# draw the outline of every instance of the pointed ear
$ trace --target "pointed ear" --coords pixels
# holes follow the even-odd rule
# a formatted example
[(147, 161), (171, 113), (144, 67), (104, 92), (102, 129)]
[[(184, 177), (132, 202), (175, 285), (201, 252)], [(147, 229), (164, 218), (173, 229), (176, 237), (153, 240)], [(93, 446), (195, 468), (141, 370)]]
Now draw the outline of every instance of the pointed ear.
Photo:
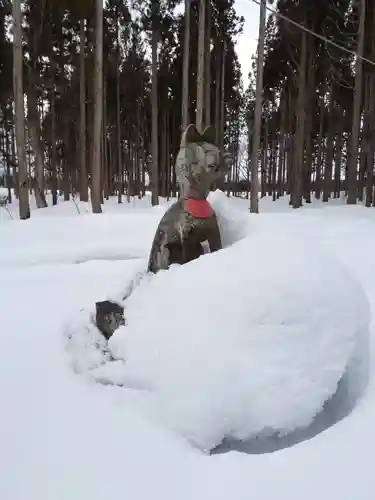
[(207, 142), (213, 144), (213, 145), (217, 145), (216, 142), (216, 132), (214, 126), (210, 125), (204, 129), (202, 136), (202, 138), (203, 142)]
[(196, 126), (194, 124), (190, 124), (186, 129), (183, 134), (182, 137), (180, 147), (186, 147), (187, 144), (191, 143), (198, 142), (201, 140), (201, 136), (197, 130)]

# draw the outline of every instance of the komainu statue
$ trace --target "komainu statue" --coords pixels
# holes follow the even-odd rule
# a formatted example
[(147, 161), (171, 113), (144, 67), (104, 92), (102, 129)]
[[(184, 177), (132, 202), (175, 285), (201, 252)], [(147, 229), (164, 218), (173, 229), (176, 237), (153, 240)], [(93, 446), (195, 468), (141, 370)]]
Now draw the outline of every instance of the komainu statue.
[(149, 259), (148, 270), (155, 273), (161, 269), (167, 269), (172, 263), (183, 264), (197, 258), (204, 253), (218, 251), (221, 247), (221, 239), (216, 216), (210, 204), (206, 199), (212, 187), (227, 171), (232, 159), (228, 153), (221, 155), (219, 149), (215, 143), (215, 132), (213, 127), (207, 127), (201, 135), (194, 125), (189, 125), (183, 134), (179, 152), (177, 156), (175, 168), (180, 191), (180, 199), (170, 207), (161, 220), (157, 229), (152, 246)]
[[(167, 269), (172, 263), (183, 264), (197, 258), (204, 253), (218, 251), (221, 247), (221, 239), (216, 216), (210, 204), (206, 199), (212, 186), (226, 173), (231, 163), (231, 158), (228, 153), (221, 155), (214, 139), (215, 133), (213, 127), (206, 128), (203, 134), (199, 133), (194, 125), (189, 125), (182, 137), (180, 148), (176, 161), (176, 175), (180, 191), (180, 199), (169, 208), (162, 218), (157, 229), (151, 249), (147, 271), (155, 273), (162, 269)], [(110, 301), (96, 302), (96, 326), (108, 340), (118, 327), (125, 324), (123, 307)]]

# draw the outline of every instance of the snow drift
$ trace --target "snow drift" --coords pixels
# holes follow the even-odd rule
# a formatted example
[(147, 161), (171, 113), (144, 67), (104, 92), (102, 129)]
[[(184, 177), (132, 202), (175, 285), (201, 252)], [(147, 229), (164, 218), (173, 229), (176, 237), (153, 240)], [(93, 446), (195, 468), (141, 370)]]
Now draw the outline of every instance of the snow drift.
[[(250, 440), (243, 444), (242, 452), (205, 455), (194, 449), (178, 435), (156, 425), (150, 418), (151, 397), (156, 408), (160, 393), (87, 383), (87, 378), (100, 370), (89, 370), (107, 359), (88, 317), (95, 301), (116, 296), (137, 272), (144, 269), (153, 234), (163, 208), (150, 209), (150, 198), (120, 205), (112, 197), (104, 206), (106, 214), (79, 216), (72, 202), (61, 202), (58, 206), (33, 211), (30, 221), (11, 220), (6, 214), (0, 222), (1, 232), (0, 266), (1, 272), (0, 310), (2, 355), (1, 360), (0, 395), (2, 403), (0, 419), (0, 461), (1, 465), (0, 498), (6, 500), (83, 500), (124, 499), (124, 492), (132, 499), (145, 500), (154, 496), (169, 500), (248, 500), (250, 488), (259, 500), (287, 499), (292, 500), (373, 500), (375, 483), (372, 464), (374, 448), (372, 435), (375, 416), (375, 380), (368, 368), (375, 366), (374, 321), (369, 326), (355, 363), (349, 370), (349, 388), (340, 382), (340, 390), (309, 427), (299, 432), (305, 439), (283, 446), (293, 435)], [(375, 237), (375, 212), (359, 206), (335, 207), (335, 199), (326, 204), (316, 200), (301, 210), (291, 211), (286, 198), (273, 202), (268, 198), (260, 200), (260, 216), (248, 216), (248, 201), (225, 198), (231, 214), (249, 222), (250, 236), (254, 240), (260, 232), (271, 234), (275, 253), (280, 245), (287, 245), (284, 235), (295, 234), (307, 244), (301, 247), (309, 264), (314, 247), (306, 248), (308, 241), (317, 241), (331, 250), (354, 274), (364, 288), (373, 310), (375, 306)], [(66, 320), (74, 330), (75, 351), (68, 356), (63, 349), (61, 334)], [(121, 361), (102, 365), (103, 382), (106, 369), (117, 367), (118, 382), (132, 383)], [(84, 377), (74, 376), (68, 363), (79, 359)], [(279, 451), (264, 454), (264, 442), (280, 441)], [(141, 260), (111, 260), (118, 255), (130, 255), (138, 249)], [(292, 279), (291, 262), (297, 249), (286, 258), (288, 279)], [(254, 253), (243, 252), (245, 273)], [(143, 402), (144, 416), (140, 413), (134, 399)], [(323, 424), (313, 435), (310, 431), (322, 418)], [(16, 220), (16, 201), (8, 207)], [(95, 259), (88, 262), (76, 264), (82, 257)], [(39, 250), (34, 245), (30, 255), (30, 241), (38, 242)], [(310, 403), (310, 394), (306, 393), (303, 405)], [(331, 419), (332, 413), (339, 413), (342, 419)], [(349, 408), (337, 409), (349, 400)], [(352, 387), (352, 382), (360, 383), (361, 387)], [(215, 344), (209, 354), (215, 356)], [(161, 325), (153, 331), (158, 336)], [(229, 227), (230, 215), (225, 211)]]
[[(127, 326), (119, 329), (108, 344), (115, 358), (127, 361), (113, 364), (115, 383), (146, 388), (138, 402), (146, 413), (203, 449), (211, 449), (225, 438), (244, 439), (276, 432), (288, 433), (298, 428), (308, 426), (334, 392), (354, 349), (357, 336), (368, 327), (369, 315), (367, 300), (361, 288), (350, 274), (333, 258), (318, 249), (287, 238), (256, 233), (215, 254), (207, 255), (184, 266), (175, 266), (141, 283), (126, 302)], [(106, 377), (111, 378), (109, 365)]]

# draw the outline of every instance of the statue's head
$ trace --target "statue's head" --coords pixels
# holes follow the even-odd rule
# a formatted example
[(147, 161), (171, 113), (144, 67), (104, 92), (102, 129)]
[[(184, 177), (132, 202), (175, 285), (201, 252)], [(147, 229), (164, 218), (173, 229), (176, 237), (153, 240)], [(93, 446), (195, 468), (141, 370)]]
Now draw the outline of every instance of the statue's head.
[(208, 195), (211, 188), (218, 180), (226, 174), (231, 164), (231, 158), (228, 153), (224, 154), (221, 159), (220, 151), (215, 142), (215, 129), (211, 126), (207, 127), (201, 135), (195, 125), (189, 125), (183, 133), (179, 152), (176, 161), (176, 175), (180, 190), (180, 195), (184, 198), (191, 197), (199, 199), (205, 199)]

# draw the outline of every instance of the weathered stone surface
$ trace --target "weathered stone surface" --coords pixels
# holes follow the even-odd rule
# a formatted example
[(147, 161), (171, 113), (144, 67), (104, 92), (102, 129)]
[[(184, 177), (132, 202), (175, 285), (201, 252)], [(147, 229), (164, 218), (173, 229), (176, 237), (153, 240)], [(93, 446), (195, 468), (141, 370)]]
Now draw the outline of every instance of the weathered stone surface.
[(107, 300), (107, 301), (96, 302), (96, 324), (99, 330), (104, 336), (107, 339), (109, 339), (117, 328), (122, 325), (125, 325), (124, 312), (124, 308), (118, 304)]
[(149, 259), (148, 270), (155, 273), (161, 269), (167, 269), (172, 263), (184, 264), (202, 255), (205, 251), (205, 246), (211, 252), (219, 250), (222, 247), (220, 234), (216, 216), (214, 212), (209, 218), (196, 218), (184, 209), (185, 200), (181, 199), (173, 205), (164, 215), (160, 222), (155, 235)]
[(200, 215), (192, 209), (195, 201), (205, 201), (211, 188), (219, 179), (225, 175), (231, 162), (231, 156), (227, 153), (221, 155), (219, 149), (214, 142), (215, 133), (213, 127), (208, 127), (203, 134), (199, 133), (194, 125), (189, 125), (182, 137), (180, 150), (177, 156), (175, 169), (180, 191), (180, 200), (171, 206), (161, 219), (154, 238), (149, 258), (148, 271), (155, 273), (161, 269), (167, 269), (172, 263), (183, 264), (201, 256), (206, 250), (213, 252), (221, 249), (221, 239), (216, 216), (207, 201), (205, 211)]

